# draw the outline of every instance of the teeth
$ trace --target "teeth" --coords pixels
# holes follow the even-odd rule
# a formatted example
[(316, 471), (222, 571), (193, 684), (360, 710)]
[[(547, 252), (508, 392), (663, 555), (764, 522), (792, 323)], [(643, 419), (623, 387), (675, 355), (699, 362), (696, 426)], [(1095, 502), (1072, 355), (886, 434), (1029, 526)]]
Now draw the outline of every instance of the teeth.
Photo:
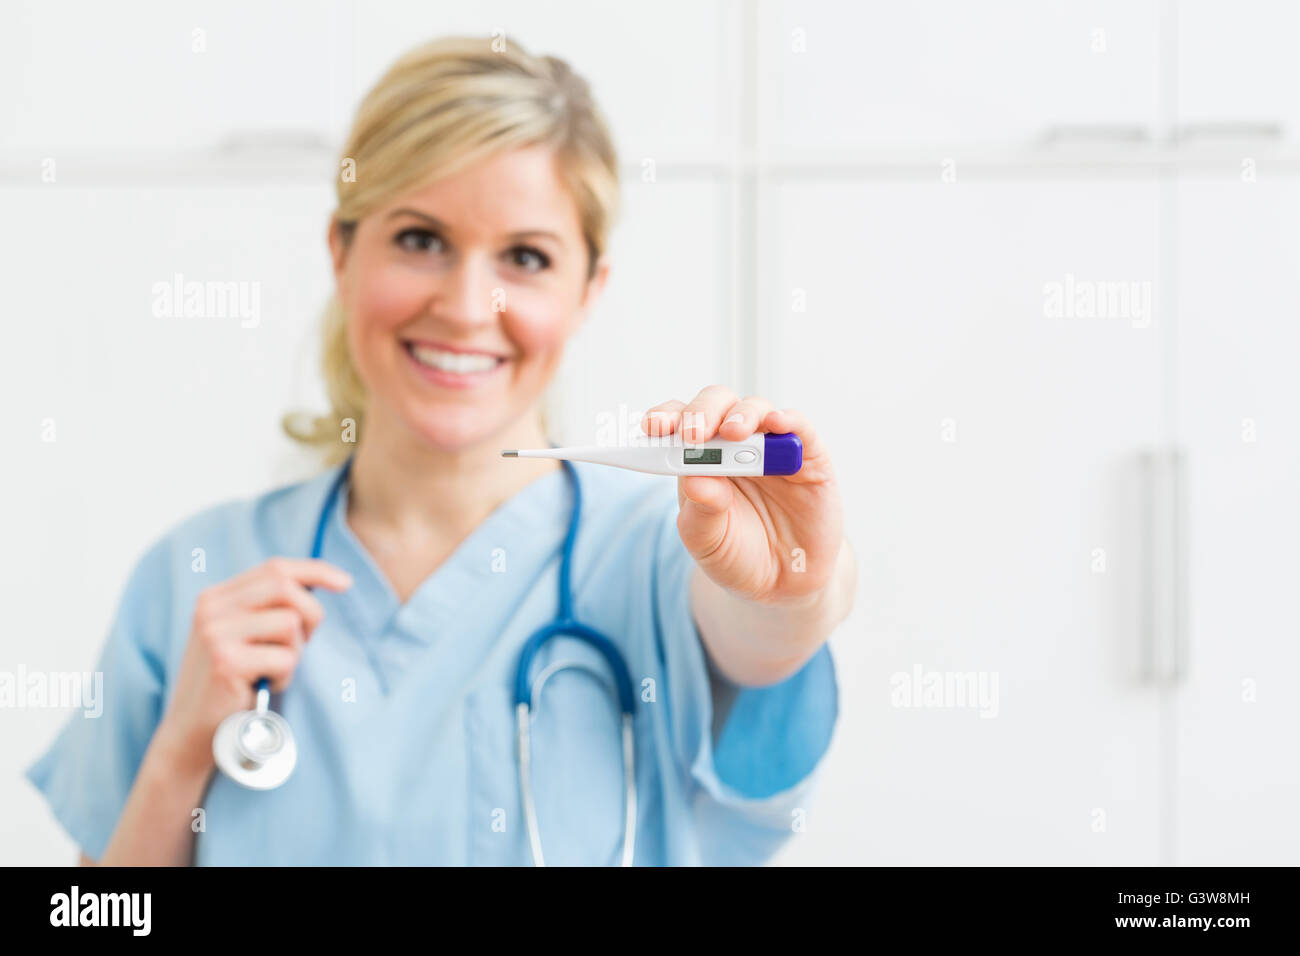
[(416, 345), (412, 345), (409, 350), (421, 364), (449, 373), (464, 374), (487, 371), (495, 367), (501, 361), (496, 357), (483, 354), (475, 354), (455, 353)]

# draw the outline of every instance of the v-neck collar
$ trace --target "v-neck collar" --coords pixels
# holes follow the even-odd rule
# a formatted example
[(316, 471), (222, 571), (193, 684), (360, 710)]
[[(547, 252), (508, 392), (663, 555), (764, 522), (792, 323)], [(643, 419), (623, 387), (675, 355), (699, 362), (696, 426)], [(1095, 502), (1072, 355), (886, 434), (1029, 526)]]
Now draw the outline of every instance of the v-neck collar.
[[(395, 630), (406, 639), (428, 645), (447, 632), (457, 615), (487, 591), (493, 577), (499, 577), (497, 556), (504, 559), (507, 574), (512, 563), (526, 562), (540, 547), (547, 555), (560, 545), (571, 513), (572, 496), (564, 469), (558, 468), (530, 482), (488, 514), (417, 588), (403, 605), (389, 580), (346, 520), (351, 478), (345, 479), (327, 518), (322, 557), (340, 563), (353, 574), (354, 586), (341, 596), (344, 613), (365, 645)], [(333, 470), (334, 480), (343, 466)]]

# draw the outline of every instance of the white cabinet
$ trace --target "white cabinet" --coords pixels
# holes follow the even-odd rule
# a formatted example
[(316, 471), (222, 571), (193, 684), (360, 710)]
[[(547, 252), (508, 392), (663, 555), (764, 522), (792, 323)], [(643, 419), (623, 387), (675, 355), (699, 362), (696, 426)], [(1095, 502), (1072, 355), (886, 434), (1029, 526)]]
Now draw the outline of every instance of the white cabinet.
[[(830, 443), (847, 500), (849, 530), (861, 563), (860, 607), (836, 638), (845, 723), (821, 798), (785, 859), (898, 864), (1153, 864), (1157, 862), (1158, 700), (1136, 684), (1135, 655), (1142, 624), (1132, 587), (1141, 553), (1129, 487), (1136, 450), (1158, 438), (1160, 422), (1159, 296), (1130, 315), (1065, 315), (1053, 296), (1089, 283), (1139, 282), (1150, 294), (1157, 270), (1158, 190), (1153, 182), (1083, 183), (789, 184), (773, 195), (766, 224), (774, 263), (765, 291), (766, 392), (808, 411)], [(997, 681), (995, 707), (907, 707), (895, 694), (919, 670), (924, 678), (979, 673)]]
[(1182, 125), (1201, 139), (1237, 141), (1243, 148), (1266, 148), (1276, 138), (1293, 146), (1300, 145), (1300, 75), (1295, 52), (1295, 38), (1300, 27), (1300, 7), (1286, 0), (1184, 0), (1176, 5), (1178, 64), (1177, 108)]
[[(14, 634), (74, 634), (96, 647), (120, 584), (147, 543), (174, 521), (204, 504), (261, 488), (290, 474), (278, 417), (300, 402), (315, 407), (319, 313), (332, 286), (323, 234), (331, 199), (328, 188), (249, 187), (235, 188), (83, 188), (55, 185), (4, 189), (5, 213), (24, 225), (0, 236), (12, 320), (2, 364), (26, 467), (9, 470), (4, 518), (17, 537), (77, 550), (46, 563), (23, 561), (21, 549), (6, 549), (16, 593), (25, 595), (20, 612), (33, 614)], [(182, 283), (234, 284), (247, 295), (204, 318), (168, 310), (156, 287), (172, 285)], [(77, 592), (101, 597), (104, 612), (93, 627), (79, 617), (84, 608), (65, 599), (66, 582), (49, 568), (86, 569), (86, 587)], [(54, 442), (43, 441), (46, 419), (53, 421)], [(130, 463), (150, 462), (147, 475)]]
[(444, 34), (505, 35), (518, 39), (533, 54), (556, 54), (589, 81), (610, 125), (622, 161), (631, 164), (650, 158), (659, 163), (717, 157), (734, 144), (736, 125), (735, 95), (732, 79), (736, 58), (734, 3), (665, 0), (646, 8), (595, 0), (567, 0), (562, 4), (541, 4), (527, 0), (493, 0), (471, 3), (430, 3), (425, 0), (393, 0), (381, 4), (355, 0), (348, 29), (355, 49), (355, 91), (358, 99), (400, 53), (422, 41)]
[(923, 0), (911, 3), (788, 0), (759, 4), (761, 146), (778, 153), (812, 154), (871, 148), (927, 149), (940, 146), (1034, 142), (1051, 126), (1107, 124), (1144, 127), (1153, 122), (1158, 96), (1158, 6), (1155, 0), (1109, 0), (1105, 2), (1013, 0), (971, 3), (960, 0)]
[[(850, 498), (850, 532), (863, 555), (862, 604), (837, 641), (848, 718), (834, 757), (822, 806), (784, 860), (868, 859), (874, 862), (1293, 863), (1300, 854), (1300, 775), (1287, 755), (1300, 707), (1279, 681), (1297, 662), (1289, 584), (1300, 569), (1289, 543), (1300, 522), (1292, 491), (1300, 478), (1300, 444), (1283, 418), (1295, 406), (1296, 298), (1288, 283), (1300, 250), (1297, 143), (1300, 67), (1284, 46), (1300, 13), (1280, 3), (995, 6), (1020, 18), (1006, 49), (987, 7), (790, 4), (762, 9), (761, 145), (772, 157), (806, 162), (776, 178), (765, 211), (759, 375), (765, 389), (826, 423)], [(1181, 447), (1186, 604), (1147, 607), (1173, 553), (1149, 551), (1143, 537), (1176, 486), (1160, 485), (1144, 500), (1138, 461), (1145, 447)], [(893, 707), (890, 679), (913, 669), (1000, 674), (1000, 717), (982, 722), (966, 711)], [(1144, 130), (1163, 151), (1098, 158), (1081, 152), (1069, 172), (1013, 150), (964, 166), (969, 150), (1029, 143), (1045, 128), (1094, 125), (1109, 130)], [(1149, 285), (1151, 314), (1045, 320), (1044, 303), (1025, 296), (1050, 284)], [(1075, 37), (1102, 29), (1107, 49), (1081, 60)], [(818, 161), (836, 159), (834, 178), (816, 186)], [(1147, 654), (1159, 658), (1154, 676), (1141, 670)], [(1075, 830), (1067, 806), (1087, 819)], [(900, 150), (904, 163), (877, 162)]]
[(1251, 183), (1229, 176), (1187, 179), (1179, 187), (1179, 305), (1176, 430), (1186, 450), (1189, 621), (1184, 678), (1177, 691), (1175, 756), (1178, 863), (1201, 865), (1237, 864), (1294, 865), (1300, 857), (1300, 775), (1296, 763), (1295, 734), (1300, 731), (1300, 700), (1291, 677), (1300, 671), (1300, 612), (1295, 599), (1300, 563), (1295, 541), (1300, 532), (1300, 436), (1294, 420), (1300, 405), (1300, 293), (1294, 280), (1300, 256), (1300, 178)]
[(21, 156), (56, 156), (68, 148), (189, 149), (209, 147), (250, 131), (281, 131), (311, 137), (332, 152), (342, 142), (361, 97), (400, 54), (423, 42), (449, 33), (489, 37), (503, 31), (538, 54), (557, 54), (589, 80), (613, 130), (622, 159), (628, 163), (714, 160), (733, 146), (735, 134), (735, 4), (665, 0), (641, 11), (595, 0), (572, 0), (559, 7), (515, 0), (468, 4), (399, 0), (286, 0), (272, 4), (248, 0), (183, 4), (145, 0), (128, 11), (84, 0), (18, 1), (5, 10), (6, 26), (0, 30), (0, 101), (7, 119), (0, 132), (0, 147)]
[(0, 101), (8, 118), (0, 130), (0, 148), (57, 157), (68, 148), (187, 149), (207, 147), (222, 141), (233, 130), (289, 129), (332, 135), (347, 120), (350, 44), (341, 3), (292, 0), (271, 4), (248, 0), (182, 4), (149, 0), (124, 7), (72, 0), (6, 3), (6, 27), (0, 30)]
[(1232, 4), (1187, 0), (1177, 6), (1179, 122), (1189, 151), (1216, 157), (1178, 181), (1175, 240), (1178, 290), (1178, 326), (1173, 348), (1172, 432), (1185, 452), (1187, 616), (1181, 679), (1169, 700), (1172, 823), (1179, 864), (1295, 864), (1300, 857), (1300, 773), (1294, 759), (1294, 734), (1300, 730), (1300, 704), (1286, 677), (1300, 667), (1299, 615), (1292, 597), (1300, 566), (1292, 541), (1300, 530), (1300, 440), (1292, 420), (1300, 399), (1294, 367), (1300, 352), (1300, 298), (1293, 279), (1300, 256), (1300, 179), (1294, 152), (1300, 144), (1300, 66), (1290, 45), (1300, 24), (1300, 8), (1280, 0), (1249, 0)]

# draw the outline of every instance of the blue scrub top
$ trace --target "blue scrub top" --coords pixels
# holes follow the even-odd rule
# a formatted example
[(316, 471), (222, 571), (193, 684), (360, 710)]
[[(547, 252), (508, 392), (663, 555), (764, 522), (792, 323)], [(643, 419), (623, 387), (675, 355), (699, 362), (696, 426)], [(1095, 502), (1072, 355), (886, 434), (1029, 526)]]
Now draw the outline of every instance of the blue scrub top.
[[(205, 830), (196, 835), (196, 860), (200, 865), (443, 864), (528, 864), (531, 860), (519, 792), (512, 686), (523, 641), (555, 616), (561, 546), (570, 513), (571, 491), (562, 468), (532, 482), (490, 514), (404, 604), (346, 522), (346, 487), (328, 521), (321, 557), (353, 574), (354, 586), (345, 593), (315, 592), (327, 615), (304, 650), (290, 687), (271, 701), (293, 727), (300, 754), (293, 776), (276, 791), (250, 791), (215, 772), (204, 800)], [(694, 564), (677, 534), (675, 481), (578, 463), (584, 503), (573, 564), (574, 615), (611, 638), (625, 656), (635, 686), (638, 810), (636, 864), (752, 864), (764, 861), (800, 826), (818, 765), (828, 747), (839, 711), (830, 648), (824, 646), (796, 675), (775, 686), (737, 691), (713, 681), (689, 606), (687, 581)], [(71, 837), (90, 858), (101, 859), (175, 682), (199, 592), (276, 555), (306, 556), (336, 467), (309, 480), (211, 508), (179, 524), (145, 552), (127, 583), (98, 666), (104, 676), (104, 712), (96, 720), (73, 714), (46, 753), (25, 772)], [(610, 686), (579, 670), (565, 670), (548, 680), (533, 726), (534, 782), (541, 839), (548, 864), (617, 863), (622, 840), (622, 771), (618, 709)], [(607, 673), (594, 649), (562, 636), (541, 651), (533, 673), (555, 660), (584, 661)], [(195, 548), (203, 548), (207, 569), (193, 571)]]

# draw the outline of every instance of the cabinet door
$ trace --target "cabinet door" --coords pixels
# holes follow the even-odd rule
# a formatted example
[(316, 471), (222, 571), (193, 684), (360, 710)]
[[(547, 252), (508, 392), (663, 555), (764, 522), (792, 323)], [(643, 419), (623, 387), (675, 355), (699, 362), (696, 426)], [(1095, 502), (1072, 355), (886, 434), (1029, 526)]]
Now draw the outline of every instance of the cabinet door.
[(361, 97), (401, 53), (441, 35), (466, 34), (488, 38), (501, 31), (535, 53), (559, 55), (590, 82), (625, 162), (724, 159), (735, 138), (736, 7), (732, 3), (700, 4), (691, 0), (659, 0), (654, 9), (630, 13), (624, 6), (593, 0), (571, 0), (559, 7), (520, 0), (487, 0), (470, 4), (393, 0), (378, 4), (357, 0), (198, 0), (184, 4), (158, 0), (138, 0), (129, 16), (115, 7), (82, 0), (10, 0), (0, 40), (0, 146), (25, 159), (58, 158), (73, 148), (186, 149), (209, 147), (235, 134), (287, 131), (333, 147), (343, 141)]
[(603, 0), (566, 0), (561, 4), (536, 3), (531, 0), (479, 0), (473, 3), (430, 3), (425, 0), (389, 0), (383, 4), (346, 0), (353, 11), (348, 29), (355, 51), (354, 93), (357, 98), (406, 48), (444, 34), (507, 35), (535, 54), (558, 55), (591, 84), (592, 93), (609, 123), (622, 162), (632, 164), (651, 158), (661, 165), (674, 161), (728, 158), (737, 126), (732, 79), (736, 68), (736, 10), (733, 2), (701, 3), (696, 0), (657, 0), (654, 7), (636, 8)]
[[(1300, 7), (1289, 0), (1236, 0), (1230, 4), (1217, 0), (1183, 0), (1176, 6), (1179, 61), (1177, 103), (1181, 123), (1197, 140), (1237, 142), (1241, 140), (1266, 139), (1254, 144), (1254, 149), (1265, 149), (1271, 140), (1300, 145), (1300, 72), (1295, 53), (1295, 38), (1300, 28)], [(1250, 142), (1239, 142), (1249, 151)]]
[(1176, 698), (1177, 863), (1196, 865), (1293, 865), (1300, 861), (1300, 773), (1295, 758), (1295, 733), (1300, 730), (1300, 701), (1291, 678), (1300, 668), (1300, 613), (1295, 598), (1300, 559), (1294, 543), (1300, 532), (1300, 438), (1295, 422), (1300, 396), (1296, 366), (1300, 351), (1300, 293), (1294, 280), (1300, 256), (1300, 180), (1294, 176), (1247, 182), (1231, 172), (1221, 178), (1188, 179), (1180, 185), (1176, 427), (1186, 450), (1187, 537), (1190, 542), (1185, 676)]
[(351, 105), (344, 97), (352, 42), (341, 3), (300, 0), (266, 3), (255, 0), (202, 0), (184, 5), (161, 0), (140, 0), (129, 9), (79, 0), (19, 0), (5, 4), (5, 25), (0, 31), (0, 103), (7, 121), (0, 127), (0, 145), (19, 154), (59, 157), (73, 148), (188, 149), (220, 143), (231, 130), (294, 130), (325, 135), (339, 129)]
[(1039, 139), (1050, 126), (1100, 124), (1145, 128), (1154, 119), (1158, 93), (1158, 6), (1155, 0), (1055, 0), (995, 0), (979, 3), (945, 0), (898, 3), (885, 0), (785, 0), (758, 4), (760, 135), (763, 147), (779, 153), (813, 154), (881, 148), (919, 150), (940, 146), (1026, 143)]
[[(1159, 434), (1160, 386), (1156, 184), (1152, 182), (978, 182), (961, 180), (957, 182), (787, 185), (776, 190), (764, 212), (771, 260), (764, 269), (764, 393), (808, 412), (831, 445), (861, 572), (857, 610), (832, 639), (841, 681), (842, 719), (820, 793), (786, 861), (901, 864), (1156, 864), (1158, 696), (1135, 679), (1141, 620), (1135, 588), (1141, 552), (1132, 488), (1137, 452)], [(1099, 306), (1113, 288), (1100, 283), (1132, 283), (1129, 310)], [(973, 679), (984, 701), (961, 696)]]

